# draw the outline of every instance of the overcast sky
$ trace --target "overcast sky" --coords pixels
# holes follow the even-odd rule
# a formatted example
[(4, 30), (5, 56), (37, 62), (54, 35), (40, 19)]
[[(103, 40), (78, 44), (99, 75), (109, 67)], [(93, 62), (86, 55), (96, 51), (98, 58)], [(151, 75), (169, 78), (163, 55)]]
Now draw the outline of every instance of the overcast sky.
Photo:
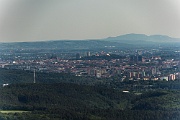
[(157, 34), (167, 35), (172, 37), (176, 37), (180, 38), (180, 0), (0, 0), (0, 42), (21, 41), (31, 41), (48, 40), (77, 39), (95, 39), (104, 38), (112, 36), (118, 36), (123, 34), (134, 33), (138, 33), (150, 35)]

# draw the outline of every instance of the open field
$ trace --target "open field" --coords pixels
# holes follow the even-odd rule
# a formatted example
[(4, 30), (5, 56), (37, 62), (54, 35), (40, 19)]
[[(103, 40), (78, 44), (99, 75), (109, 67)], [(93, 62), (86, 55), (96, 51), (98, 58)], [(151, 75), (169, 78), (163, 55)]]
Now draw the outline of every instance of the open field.
[(31, 111), (27, 111), (15, 110), (0, 110), (0, 113), (8, 114), (11, 113), (22, 113), (29, 112)]

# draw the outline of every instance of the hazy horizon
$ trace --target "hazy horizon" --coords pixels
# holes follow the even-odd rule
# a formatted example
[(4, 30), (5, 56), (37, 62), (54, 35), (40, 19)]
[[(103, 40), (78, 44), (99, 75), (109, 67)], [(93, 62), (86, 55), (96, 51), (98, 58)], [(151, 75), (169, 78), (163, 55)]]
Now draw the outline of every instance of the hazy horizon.
[(180, 0), (160, 0), (156, 1), (152, 0), (133, 0), (112, 0), (114, 1), (106, 0), (80, 0), (76, 1), (56, 0), (25, 0), (0, 0), (0, 42), (16, 42), (56, 40), (80, 40), (95, 39), (99, 39), (133, 33), (140, 34), (153, 35), (157, 34), (162, 35), (166, 35), (175, 38), (180, 38)]

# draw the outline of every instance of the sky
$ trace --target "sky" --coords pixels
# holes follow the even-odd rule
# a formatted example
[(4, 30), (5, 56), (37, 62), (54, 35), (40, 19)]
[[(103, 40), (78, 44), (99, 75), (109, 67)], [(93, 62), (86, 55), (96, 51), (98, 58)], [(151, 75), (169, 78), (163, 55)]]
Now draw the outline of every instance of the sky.
[(61, 40), (70, 39), (70, 40), (93, 39), (98, 39), (117, 36), (125, 34), (134, 33), (150, 35), (159, 34), (163, 35), (167, 35), (171, 37), (180, 38), (180, 0), (0, 0), (0, 42), (15, 42), (28, 41)]

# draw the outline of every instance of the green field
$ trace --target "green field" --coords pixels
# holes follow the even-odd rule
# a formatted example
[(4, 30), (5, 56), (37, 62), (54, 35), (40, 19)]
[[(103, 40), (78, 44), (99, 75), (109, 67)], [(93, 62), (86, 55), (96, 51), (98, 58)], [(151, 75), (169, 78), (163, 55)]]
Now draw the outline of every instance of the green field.
[(31, 111), (27, 111), (15, 110), (0, 110), (0, 113), (6, 114), (13, 113), (11, 114), (18, 113), (24, 113), (29, 112)]

